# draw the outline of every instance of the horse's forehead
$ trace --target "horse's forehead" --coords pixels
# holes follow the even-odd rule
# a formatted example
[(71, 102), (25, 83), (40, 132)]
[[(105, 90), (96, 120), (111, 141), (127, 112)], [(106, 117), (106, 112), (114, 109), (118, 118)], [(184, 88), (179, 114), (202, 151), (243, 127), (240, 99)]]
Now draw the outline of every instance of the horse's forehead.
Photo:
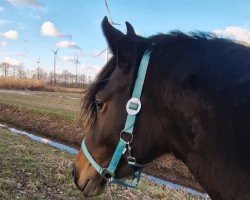
[(129, 82), (128, 82), (126, 77), (123, 75), (119, 77), (119, 76), (114, 77), (114, 79), (110, 79), (109, 83), (101, 90), (98, 92), (101, 92), (97, 95), (100, 95), (101, 99), (105, 101), (106, 100), (108, 100), (114, 97), (117, 98), (125, 98), (128, 94), (128, 93), (130, 86)]
[(113, 87), (119, 86), (118, 87), (120, 86), (118, 85), (124, 85), (126, 82), (127, 78), (129, 74), (124, 73), (122, 67), (126, 67), (125, 66), (119, 67), (121, 66), (117, 66), (114, 70), (110, 77), (108, 82), (108, 86)]

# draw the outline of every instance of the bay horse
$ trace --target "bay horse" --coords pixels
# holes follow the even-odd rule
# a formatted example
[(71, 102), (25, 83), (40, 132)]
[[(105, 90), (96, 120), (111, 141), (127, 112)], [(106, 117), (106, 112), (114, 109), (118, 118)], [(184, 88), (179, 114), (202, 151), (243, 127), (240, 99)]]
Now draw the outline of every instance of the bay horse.
[[(132, 25), (127, 22), (127, 35), (112, 26), (106, 16), (102, 22), (102, 29), (113, 56), (104, 67), (88, 90), (84, 98), (83, 111), (89, 113), (88, 118), (90, 125), (89, 132), (85, 139), (85, 154), (81, 148), (75, 159), (73, 172), (75, 183), (85, 196), (96, 196), (103, 192), (107, 184), (107, 179), (99, 174), (90, 158), (94, 159), (98, 166), (107, 167), (115, 151), (128, 114), (126, 110), (126, 105), (131, 96), (138, 73), (140, 63), (146, 51), (150, 51), (148, 67), (141, 96), (141, 109), (137, 116), (134, 126), (133, 135), (133, 140), (130, 145), (134, 157), (138, 163), (145, 164), (149, 163), (163, 154), (172, 153), (186, 164), (189, 170), (212, 199), (228, 200), (235, 199), (250, 199), (250, 48), (245, 45), (234, 42), (228, 39), (224, 39), (202, 32), (186, 34), (177, 31), (166, 34), (160, 34), (145, 38), (136, 34)], [(127, 163), (125, 154), (121, 158), (115, 171), (114, 178), (124, 178), (134, 173)]]

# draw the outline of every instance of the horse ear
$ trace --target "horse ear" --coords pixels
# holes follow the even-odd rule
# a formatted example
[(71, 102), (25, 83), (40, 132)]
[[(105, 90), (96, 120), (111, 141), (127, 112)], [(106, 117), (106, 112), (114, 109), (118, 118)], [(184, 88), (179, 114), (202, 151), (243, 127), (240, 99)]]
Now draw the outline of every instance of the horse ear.
[(102, 29), (105, 37), (111, 50), (113, 53), (114, 54), (116, 53), (117, 49), (118, 41), (124, 36), (125, 36), (122, 32), (113, 27), (109, 22), (107, 17), (105, 16), (103, 20), (102, 21)]
[(127, 35), (132, 36), (136, 36), (136, 35), (135, 31), (133, 27), (129, 22), (125, 22), (127, 29)]

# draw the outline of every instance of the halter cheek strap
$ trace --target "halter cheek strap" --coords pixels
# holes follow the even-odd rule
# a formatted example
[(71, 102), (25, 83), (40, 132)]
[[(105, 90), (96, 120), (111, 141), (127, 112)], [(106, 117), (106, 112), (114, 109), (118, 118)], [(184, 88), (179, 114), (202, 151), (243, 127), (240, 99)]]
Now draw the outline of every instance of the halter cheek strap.
[[(136, 163), (136, 159), (131, 155), (131, 149), (130, 144), (133, 139), (133, 132), (136, 119), (136, 116), (139, 112), (141, 108), (141, 103), (140, 99), (144, 83), (147, 70), (151, 52), (150, 51), (146, 51), (143, 56), (141, 62), (139, 66), (138, 73), (135, 83), (131, 99), (127, 102), (126, 109), (128, 114), (126, 120), (124, 128), (120, 134), (120, 139), (111, 160), (109, 166), (106, 168), (101, 167), (94, 159), (91, 155), (86, 146), (85, 138), (82, 142), (82, 150), (84, 154), (95, 170), (106, 179), (107, 179), (112, 183), (122, 185), (126, 187), (133, 188), (137, 188), (140, 178), (141, 172), (143, 165)], [(127, 161), (128, 165), (134, 168), (134, 173), (133, 178), (134, 178), (132, 182), (128, 182), (121, 179), (114, 178), (117, 167), (121, 158), (126, 152), (128, 152)], [(124, 134), (129, 134), (132, 139), (128, 142), (124, 140), (122, 136)]]

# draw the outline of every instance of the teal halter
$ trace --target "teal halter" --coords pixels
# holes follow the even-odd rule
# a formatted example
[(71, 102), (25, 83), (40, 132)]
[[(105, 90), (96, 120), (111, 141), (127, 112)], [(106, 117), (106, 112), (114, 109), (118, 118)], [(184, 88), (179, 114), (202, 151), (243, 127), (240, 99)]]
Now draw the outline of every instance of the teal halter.
[[(141, 108), (141, 104), (140, 99), (149, 62), (151, 51), (146, 51), (143, 56), (141, 62), (139, 66), (137, 78), (134, 87), (131, 99), (127, 102), (126, 109), (128, 114), (127, 115), (126, 122), (124, 128), (120, 134), (120, 139), (111, 160), (109, 166), (106, 168), (101, 167), (93, 158), (86, 147), (85, 138), (82, 142), (82, 150), (88, 160), (96, 171), (111, 183), (115, 183), (126, 187), (133, 188), (137, 188), (139, 182), (142, 169), (143, 165), (136, 163), (136, 159), (131, 155), (131, 149), (130, 144), (133, 140), (133, 131), (137, 114), (138, 114)], [(132, 166), (135, 170), (133, 178), (134, 178), (132, 182), (128, 182), (121, 179), (114, 178), (117, 167), (121, 158), (127, 150), (129, 155), (127, 158), (128, 165)], [(123, 134), (128, 134), (131, 136), (131, 140), (127, 142), (123, 138)]]

